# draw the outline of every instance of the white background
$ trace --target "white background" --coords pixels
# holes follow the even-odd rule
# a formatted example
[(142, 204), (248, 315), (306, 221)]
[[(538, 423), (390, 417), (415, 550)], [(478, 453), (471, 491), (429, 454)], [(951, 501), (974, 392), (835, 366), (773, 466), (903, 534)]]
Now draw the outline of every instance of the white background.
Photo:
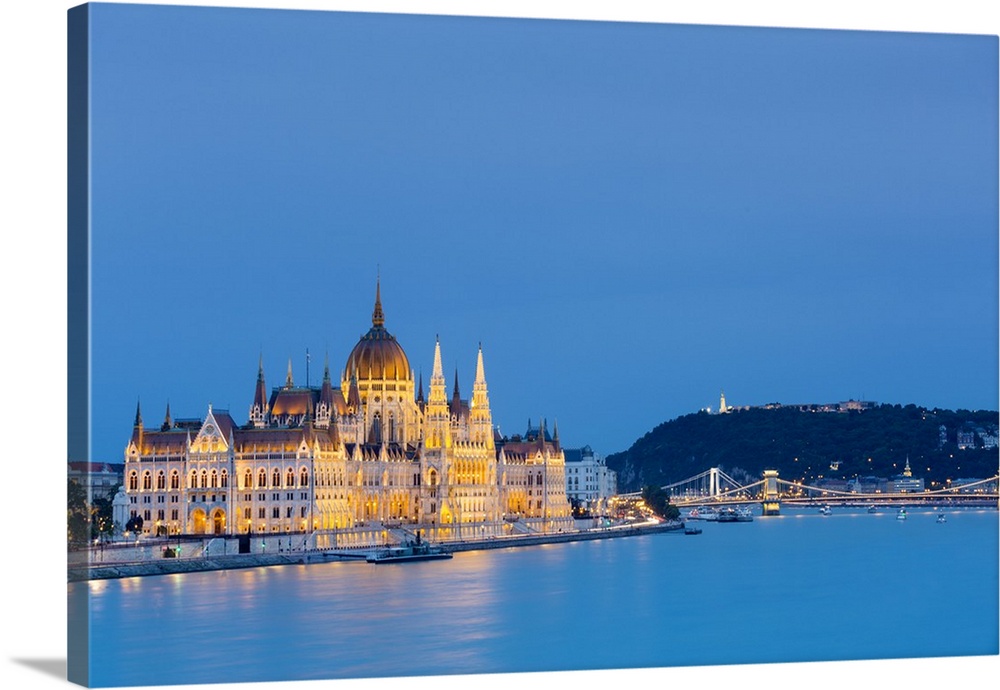
[[(61, 687), (66, 655), (64, 518), (66, 386), (65, 270), (66, 188), (66, 11), (77, 3), (50, 0), (8, 0), (0, 10), (0, 50), (2, 54), (2, 122), (0, 146), (2, 242), (0, 272), (3, 318), (0, 329), (0, 428), (5, 495), (0, 550), (3, 556), (3, 657), (1, 674), (4, 688)], [(801, 2), (756, 1), (644, 2), (633, 0), (558, 2), (553, 0), (365, 2), (328, 1), (266, 2), (167, 2), (163, 4), (321, 9), (766, 26), (998, 34), (998, 16), (991, 2), (964, 0), (944, 2), (829, 1)], [(821, 687), (961, 688), (984, 682), (988, 688), (1000, 675), (1000, 656), (976, 658), (713, 667), (400, 680), (324, 681), (210, 686), (218, 688), (386, 688), (404, 681), (408, 687), (502, 687), (513, 683), (526, 687), (725, 687), (776, 688)], [(929, 606), (971, 605), (957, 591), (950, 602), (909, 602)]]

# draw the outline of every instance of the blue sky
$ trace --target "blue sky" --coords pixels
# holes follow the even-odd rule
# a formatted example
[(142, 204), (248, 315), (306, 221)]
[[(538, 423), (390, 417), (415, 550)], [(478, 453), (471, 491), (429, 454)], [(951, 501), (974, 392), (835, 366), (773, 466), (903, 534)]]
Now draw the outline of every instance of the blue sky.
[(387, 325), (427, 381), (438, 334), (449, 384), (457, 366), (463, 397), (471, 391), (477, 344), (482, 342), (495, 423), (507, 434), (523, 431), (528, 418), (557, 421), (564, 444), (615, 453), (662, 421), (717, 403), (722, 388), (731, 404), (824, 402), (856, 398), (954, 408), (997, 409), (997, 40), (984, 36), (168, 7), (95, 5), (92, 22), (93, 458), (119, 461), (139, 399), (147, 425), (160, 423), (168, 400), (174, 417), (200, 416), (210, 402), (245, 422), (261, 353), (269, 386), (281, 384), (290, 357), (297, 382), (305, 382), (305, 351), (312, 353), (310, 383), (319, 383), (326, 352), (335, 378), (369, 321), (379, 272)]

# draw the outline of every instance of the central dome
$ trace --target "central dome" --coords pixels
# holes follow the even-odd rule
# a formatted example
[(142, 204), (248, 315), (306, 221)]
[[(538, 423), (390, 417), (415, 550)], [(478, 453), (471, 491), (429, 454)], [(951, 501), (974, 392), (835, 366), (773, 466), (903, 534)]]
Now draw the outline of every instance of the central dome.
[(372, 327), (359, 341), (350, 353), (346, 363), (343, 377), (346, 382), (356, 373), (358, 381), (387, 380), (409, 380), (411, 376), (410, 366), (405, 353), (394, 337), (384, 327), (384, 318), (380, 298), (380, 287), (377, 283), (376, 298), (372, 321)]

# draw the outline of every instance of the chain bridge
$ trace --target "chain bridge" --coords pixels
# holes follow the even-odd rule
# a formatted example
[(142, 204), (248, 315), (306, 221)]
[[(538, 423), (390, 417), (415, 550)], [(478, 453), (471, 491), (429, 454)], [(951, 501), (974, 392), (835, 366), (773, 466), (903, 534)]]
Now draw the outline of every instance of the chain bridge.
[[(824, 487), (812, 486), (799, 482), (780, 479), (776, 470), (765, 470), (761, 479), (748, 483), (742, 483), (734, 479), (717, 466), (696, 475), (661, 487), (669, 495), (671, 504), (681, 507), (761, 503), (764, 515), (778, 515), (782, 503), (793, 505), (818, 503), (848, 505), (933, 504), (983, 505), (997, 507), (999, 498), (997, 489), (1000, 475), (957, 486), (917, 492), (882, 493), (864, 493), (834, 490)], [(636, 492), (622, 497), (639, 497), (642, 493)]]

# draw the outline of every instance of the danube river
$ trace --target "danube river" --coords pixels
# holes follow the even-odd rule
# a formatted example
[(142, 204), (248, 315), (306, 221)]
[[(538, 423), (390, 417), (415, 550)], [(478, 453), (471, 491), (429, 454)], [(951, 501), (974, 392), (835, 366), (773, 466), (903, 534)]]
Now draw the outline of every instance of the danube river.
[(782, 515), (737, 524), (695, 523), (705, 530), (699, 535), (667, 534), (456, 554), (452, 560), (390, 565), (344, 562), (74, 583), (69, 588), (88, 588), (92, 598), (92, 685), (104, 686), (600, 669), (752, 663), (985, 655), (998, 654), (998, 511), (953, 508), (942, 525), (931, 510), (911, 509), (907, 521), (897, 521), (892, 509), (876, 514), (838, 507), (827, 517), (812, 509), (785, 508)]

